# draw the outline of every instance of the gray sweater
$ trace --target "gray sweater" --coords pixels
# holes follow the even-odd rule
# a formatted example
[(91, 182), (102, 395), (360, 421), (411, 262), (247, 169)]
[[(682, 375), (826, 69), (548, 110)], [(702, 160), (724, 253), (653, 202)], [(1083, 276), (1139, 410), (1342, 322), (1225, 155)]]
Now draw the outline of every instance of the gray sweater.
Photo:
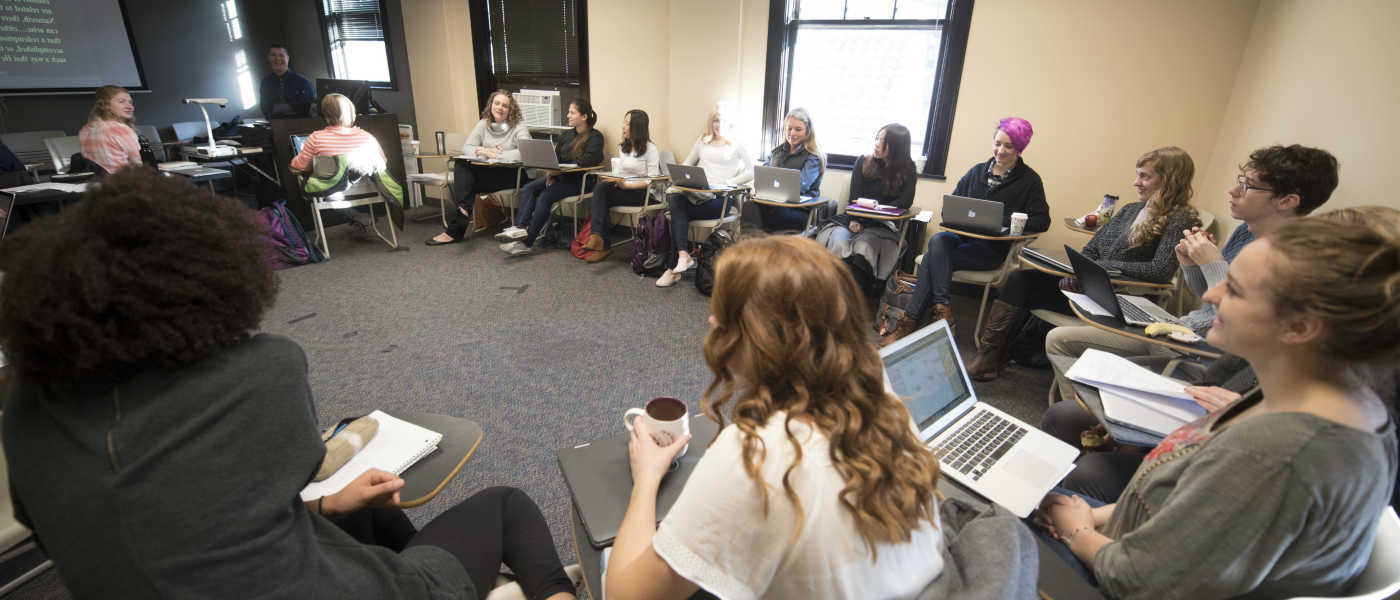
[(1396, 425), (1392, 419), (1378, 432), (1361, 431), (1314, 415), (1299, 412), (1266, 414), (1216, 427), (1216, 422), (1258, 402), (1263, 397), (1257, 390), (1224, 409), (1177, 430), (1148, 455), (1121, 496), (1103, 533), (1116, 540), (1099, 549), (1092, 564), (1103, 591), (1114, 598), (1262, 598), (1341, 595), (1366, 565), (1374, 539), (1379, 512), (1387, 505), (1397, 470)]
[(512, 127), (507, 126), (506, 131), (498, 133), (491, 127), (487, 119), (479, 120), (465, 141), (462, 150), (463, 154), (469, 157), (475, 157), (475, 147), (495, 148), (499, 147), (503, 150), (500, 160), (515, 161), (520, 159), (519, 141), (523, 139), (530, 139), (529, 130), (523, 121)]
[(1129, 242), (1131, 225), (1146, 203), (1136, 202), (1122, 207), (1106, 225), (1101, 226), (1083, 250), (1083, 254), (1106, 268), (1118, 268), (1124, 275), (1150, 282), (1163, 283), (1169, 282), (1179, 267), (1174, 248), (1183, 236), (1183, 231), (1199, 224), (1199, 219), (1191, 212), (1182, 210), (1170, 216), (1162, 234), (1156, 242), (1132, 247)]
[(73, 384), (41, 385), (17, 379), (5, 410), (4, 438), (17, 519), (31, 527), (75, 598), (475, 598), (473, 587), (462, 565), (446, 550), (429, 546), (413, 546), (400, 553), (359, 543), (326, 519), (306, 509), (298, 495), (317, 469), (324, 453), (311, 403), (305, 354), (293, 341), (277, 336), (259, 335), (178, 370), (149, 369), (116, 386)]

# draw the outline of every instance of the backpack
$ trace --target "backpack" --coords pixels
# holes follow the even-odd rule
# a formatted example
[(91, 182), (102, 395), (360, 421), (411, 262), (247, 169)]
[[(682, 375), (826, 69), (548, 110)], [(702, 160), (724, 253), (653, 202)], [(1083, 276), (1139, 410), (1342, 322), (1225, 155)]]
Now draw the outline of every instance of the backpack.
[(317, 262), (324, 260), (315, 247), (310, 244), (303, 228), (297, 219), (287, 208), (285, 202), (278, 202), (256, 211), (256, 220), (264, 226), (263, 238), (268, 246), (266, 259), (270, 267), (275, 270)]
[(735, 242), (732, 232), (722, 228), (714, 231), (698, 247), (695, 254), (696, 266), (695, 282), (697, 290), (703, 295), (708, 296), (713, 292), (716, 262), (719, 254), (727, 247)]
[(905, 316), (917, 320), (919, 315), (908, 315), (907, 312), (912, 301), (917, 280), (917, 276), (901, 271), (896, 271), (892, 277), (886, 282), (884, 292), (877, 310), (874, 325), (875, 330), (882, 336), (895, 329), (899, 317)]
[(658, 276), (666, 270), (671, 256), (675, 251), (671, 238), (665, 214), (644, 215), (639, 221), (635, 240), (631, 248), (630, 262), (633, 272), (639, 275)]
[(592, 233), (591, 230), (591, 216), (585, 219), (577, 234), (573, 239), (570, 245), (570, 250), (573, 256), (581, 260), (584, 260), (595, 252), (582, 248), (587, 242)]

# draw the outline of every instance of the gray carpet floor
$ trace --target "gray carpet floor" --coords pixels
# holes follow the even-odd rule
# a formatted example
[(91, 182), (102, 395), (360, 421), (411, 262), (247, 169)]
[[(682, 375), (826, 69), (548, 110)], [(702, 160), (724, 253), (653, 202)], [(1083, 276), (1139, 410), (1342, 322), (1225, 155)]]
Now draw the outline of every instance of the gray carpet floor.
[[(707, 328), (708, 298), (697, 293), (689, 276), (673, 288), (655, 288), (654, 280), (631, 273), (623, 246), (603, 263), (589, 265), (560, 250), (545, 250), (526, 257), (508, 258), (488, 235), (480, 234), (460, 244), (428, 248), (421, 242), (441, 230), (439, 221), (408, 222), (397, 251), (344, 225), (330, 228), (331, 261), (280, 271), (280, 295), (261, 326), (265, 332), (287, 336), (305, 348), (310, 366), (309, 379), (322, 425), (379, 408), (425, 411), (472, 419), (484, 428), (484, 441), (460, 473), (435, 500), (407, 512), (418, 526), (475, 492), (496, 485), (518, 486), (537, 502), (547, 518), (563, 562), (576, 562), (570, 530), (569, 496), (555, 460), (555, 450), (622, 432), (620, 414), (652, 397), (664, 395), (684, 398), (695, 411), (710, 375), (699, 350)], [(979, 398), (1035, 425), (1040, 420), (1051, 371), (1012, 366), (997, 381), (976, 384)], [(11, 594), (17, 598), (68, 598), (60, 579), (52, 569)], [(977, 296), (955, 299), (959, 346), (970, 360)]]

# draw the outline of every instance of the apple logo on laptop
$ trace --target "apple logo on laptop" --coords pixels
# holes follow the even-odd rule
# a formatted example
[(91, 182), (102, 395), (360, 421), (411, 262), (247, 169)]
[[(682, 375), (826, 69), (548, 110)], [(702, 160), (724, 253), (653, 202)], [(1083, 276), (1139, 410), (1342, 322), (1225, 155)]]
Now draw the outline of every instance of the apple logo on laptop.
[(976, 216), (976, 211), (970, 209), (968, 212), (968, 218), (975, 218)]
[(687, 180), (689, 180), (691, 179), (691, 175), (689, 173), (685, 173), (684, 176)]
[(780, 181), (776, 179), (773, 182), (773, 187), (776, 188), (780, 188), (781, 186)]

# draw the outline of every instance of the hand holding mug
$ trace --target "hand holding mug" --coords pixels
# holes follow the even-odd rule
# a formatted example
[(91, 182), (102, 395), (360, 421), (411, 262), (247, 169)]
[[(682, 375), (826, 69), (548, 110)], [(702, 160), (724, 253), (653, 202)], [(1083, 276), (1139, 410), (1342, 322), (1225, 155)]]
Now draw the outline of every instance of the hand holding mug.
[(671, 440), (669, 444), (664, 446), (657, 443), (657, 433), (664, 433), (654, 431), (647, 419), (638, 419), (631, 427), (628, 446), (631, 471), (634, 482), (645, 482), (649, 484), (658, 484), (670, 468), (672, 462), (681, 455), (688, 446), (691, 437), (688, 432), (675, 438), (666, 433), (666, 438)]

